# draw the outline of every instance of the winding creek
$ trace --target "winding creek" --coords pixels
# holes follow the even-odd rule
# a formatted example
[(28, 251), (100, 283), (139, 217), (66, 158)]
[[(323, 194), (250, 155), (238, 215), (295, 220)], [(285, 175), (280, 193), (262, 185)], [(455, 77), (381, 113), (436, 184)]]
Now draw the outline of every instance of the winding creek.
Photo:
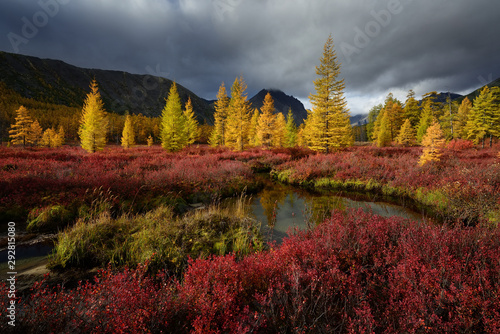
[[(265, 185), (257, 194), (247, 195), (248, 211), (251, 216), (261, 222), (261, 230), (266, 239), (281, 243), (282, 239), (293, 229), (304, 229), (322, 221), (332, 213), (338, 210), (359, 209), (367, 210), (382, 216), (397, 216), (416, 221), (427, 221), (425, 214), (418, 212), (402, 203), (395, 204), (376, 195), (322, 191), (314, 191), (272, 181), (269, 177), (262, 176), (257, 179)], [(42, 243), (19, 245), (16, 249), (16, 258), (19, 269), (29, 269), (38, 264), (43, 264), (52, 249), (51, 244), (46, 241)], [(0, 269), (7, 267), (7, 250), (0, 250)], [(230, 205), (235, 199), (228, 199), (225, 203)]]

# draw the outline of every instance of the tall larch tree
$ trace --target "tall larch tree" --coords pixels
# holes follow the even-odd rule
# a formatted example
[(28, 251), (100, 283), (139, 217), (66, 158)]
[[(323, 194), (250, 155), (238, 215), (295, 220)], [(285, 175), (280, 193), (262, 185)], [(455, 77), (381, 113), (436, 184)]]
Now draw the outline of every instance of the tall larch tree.
[(121, 144), (123, 148), (127, 149), (134, 145), (135, 143), (135, 137), (133, 125), (131, 116), (130, 115), (126, 115), (123, 131), (122, 130)]
[(28, 141), (32, 144), (30, 145), (36, 146), (40, 145), (43, 133), (43, 129), (42, 128), (37, 120), (35, 120), (32, 124), (31, 122), (30, 130), (28, 136)]
[(473, 140), (475, 144), (482, 142), (483, 149), (485, 144), (485, 138), (488, 132), (487, 116), (486, 116), (489, 103), (489, 95), (490, 91), (488, 86), (485, 86), (481, 91), (479, 95), (474, 99), (473, 106), (470, 113), (467, 125), (467, 132), (468, 130), (467, 138)]
[(58, 135), (54, 129), (51, 128), (47, 128), (43, 133), (41, 141), (41, 146), (48, 147), (57, 147), (57, 137)]
[(29, 114), (28, 110), (24, 106), (20, 106), (17, 110), (14, 124), (11, 125), (11, 129), (9, 131), (9, 135), (11, 142), (11, 144), (16, 145), (23, 145), (25, 148), (29, 143), (29, 136), (31, 128), (33, 121)]
[(415, 98), (415, 92), (412, 90), (410, 90), (407, 95), (407, 99), (406, 99), (404, 108), (403, 113), (404, 118), (409, 120), (413, 128), (416, 128), (419, 122), (420, 118), (420, 111), (421, 113), (420, 107), (417, 100)]
[(388, 114), (389, 112), (385, 109), (383, 109), (379, 115), (380, 121), (378, 130), (376, 133), (376, 143), (378, 147), (383, 147), (391, 145), (392, 139), (390, 125), (389, 117)]
[(285, 146), (288, 147), (293, 147), (297, 145), (297, 129), (291, 109), (289, 109), (288, 112), (286, 120), (285, 135)]
[(485, 144), (485, 139), (489, 136), (490, 142), (490, 148), (492, 145), (492, 137), (500, 137), (500, 111), (499, 107), (500, 101), (500, 88), (496, 87), (489, 88), (487, 85), (480, 92), (479, 96), (474, 99), (473, 106), (469, 116), (467, 127), (468, 129), (468, 138), (473, 140), (477, 144), (481, 142), (484, 149)]
[(445, 140), (439, 123), (435, 121), (432, 125), (428, 127), (424, 136), (422, 140), (422, 146), (424, 147), (422, 155), (420, 156), (419, 163), (421, 166), (431, 161), (439, 161), (441, 156), (441, 150), (445, 144)]
[(466, 139), (468, 136), (468, 132), (467, 125), (470, 113), (472, 109), (472, 104), (470, 100), (466, 97), (465, 97), (459, 107), (456, 118), (454, 136), (456, 138)]
[(434, 113), (432, 105), (432, 101), (429, 99), (425, 99), (422, 104), (422, 108), (421, 117), (419, 121), (419, 123), (417, 127), (417, 143), (421, 143), (424, 136), (426, 132), (428, 127), (432, 125), (436, 118), (433, 115)]
[(263, 147), (268, 148), (272, 146), (273, 141), (273, 137), (275, 126), (275, 121), (276, 119), (274, 113), (274, 101), (270, 93), (268, 91), (264, 99), (263, 105), (261, 109), (262, 113), (259, 118), (257, 130), (257, 136), (260, 143)]
[(274, 126), (273, 133), (273, 147), (277, 147), (277, 148), (285, 146), (286, 123), (285, 118), (283, 114), (279, 112), (275, 116)]
[(189, 145), (193, 144), (198, 138), (199, 134), (199, 124), (194, 113), (190, 96), (186, 103), (184, 111), (185, 120), (186, 142)]
[(500, 87), (495, 86), (491, 88), (489, 103), (490, 103), (489, 110), (490, 131), (489, 129), (490, 136), (490, 148), (492, 145), (492, 137), (500, 138)]
[(230, 100), (226, 92), (226, 88), (223, 82), (219, 88), (217, 96), (217, 101), (215, 102), (214, 123), (214, 128), (210, 136), (209, 140), (209, 144), (214, 147), (219, 146), (224, 146), (225, 142), (226, 122), (229, 108), (229, 104)]
[(87, 94), (84, 104), (78, 132), (80, 139), (82, 148), (91, 153), (101, 150), (103, 150), (106, 143), (106, 136), (108, 128), (108, 121), (106, 113), (104, 109), (104, 105), (99, 92), (97, 83), (95, 79), (93, 79), (90, 85), (91, 92)]
[(368, 116), (368, 123), (366, 128), (368, 140), (372, 140), (377, 137), (374, 136), (375, 126), (376, 121), (378, 117), (378, 116), (383, 108), (383, 104), (378, 104), (370, 109)]
[(354, 142), (354, 137), (352, 128), (350, 124), (350, 115), (344, 95), (345, 84), (343, 79), (339, 79), (340, 71), (340, 63), (337, 59), (331, 34), (324, 46), (323, 54), (320, 60), (320, 65), (316, 67), (316, 74), (320, 77), (314, 81), (316, 93), (309, 96), (310, 101), (312, 105), (312, 110), (308, 115), (311, 119), (306, 125), (307, 136), (310, 148), (314, 150), (328, 153), (332, 149), (336, 149), (342, 147), (352, 146)]
[(248, 137), (248, 131), (250, 114), (252, 109), (247, 99), (246, 91), (247, 87), (242, 77), (235, 79), (231, 89), (231, 96), (228, 110), (227, 123), (225, 134), (225, 138), (226, 146), (234, 150), (242, 151), (247, 143)]
[(166, 100), (166, 104), (162, 112), (161, 121), (161, 131), (160, 135), (161, 139), (161, 144), (163, 148), (170, 152), (178, 151), (185, 147), (187, 142), (186, 137), (185, 117), (183, 112), (180, 98), (177, 89), (175, 81), (170, 88), (169, 94)]
[(260, 116), (260, 112), (258, 108), (255, 108), (252, 115), (250, 122), (248, 133), (248, 141), (249, 145), (255, 147), (260, 145), (260, 142), (258, 136), (257, 137), (258, 124)]
[(415, 130), (412, 125), (410, 119), (406, 119), (401, 128), (397, 138), (396, 137), (396, 142), (400, 145), (407, 147), (414, 145), (414, 144), (416, 140), (416, 135)]

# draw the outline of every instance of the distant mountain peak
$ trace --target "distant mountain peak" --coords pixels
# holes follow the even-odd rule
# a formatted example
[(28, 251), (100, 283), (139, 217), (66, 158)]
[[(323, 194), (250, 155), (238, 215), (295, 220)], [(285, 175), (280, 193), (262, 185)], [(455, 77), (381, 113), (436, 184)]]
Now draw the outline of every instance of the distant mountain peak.
[(307, 112), (302, 102), (296, 98), (290, 95), (288, 95), (281, 90), (276, 88), (269, 88), (267, 89), (262, 89), (254, 96), (249, 100), (253, 107), (259, 109), (262, 107), (265, 96), (269, 92), (273, 98), (274, 102), (275, 110), (285, 115), (285, 118), (288, 113), (288, 110), (291, 109), (295, 120), (296, 125), (300, 125), (304, 121), (307, 116)]

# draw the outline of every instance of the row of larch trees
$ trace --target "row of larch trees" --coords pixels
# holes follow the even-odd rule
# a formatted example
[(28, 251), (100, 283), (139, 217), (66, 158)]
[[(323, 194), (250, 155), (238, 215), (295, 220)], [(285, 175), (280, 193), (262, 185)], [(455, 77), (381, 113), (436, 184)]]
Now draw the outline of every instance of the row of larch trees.
[(210, 146), (225, 146), (235, 150), (241, 151), (246, 147), (253, 147), (260, 146), (265, 148), (280, 147), (291, 147), (296, 145), (297, 135), (297, 128), (290, 109), (286, 121), (283, 114), (275, 111), (274, 101), (269, 91), (265, 96), (261, 110), (252, 108), (247, 98), (245, 91), (247, 87), (242, 77), (235, 79), (231, 89), (231, 97), (228, 97), (224, 83), (221, 84), (215, 104), (214, 123), (214, 128), (209, 139)]
[[(354, 140), (352, 128), (349, 121), (349, 113), (343, 91), (345, 87), (344, 81), (340, 78), (340, 64), (337, 60), (331, 35), (325, 43), (321, 64), (315, 68), (319, 78), (314, 81), (316, 93), (309, 96), (313, 107), (304, 123), (298, 129), (290, 109), (286, 118), (282, 113), (276, 112), (273, 99), (269, 92), (265, 97), (261, 110), (252, 108), (246, 93), (247, 87), (242, 77), (236, 78), (231, 88), (229, 97), (223, 82), (218, 91), (214, 115), (215, 123), (208, 140), (211, 146), (225, 146), (231, 149), (240, 151), (248, 147), (260, 146), (266, 148), (280, 147), (307, 146), (316, 151), (325, 152), (352, 145)], [(120, 120), (105, 111), (103, 102), (94, 78), (83, 105), (78, 134), (82, 148), (90, 152), (100, 151), (104, 148), (110, 135), (114, 136), (118, 142), (117, 126), (122, 127), (121, 143), (124, 148), (129, 148), (136, 143), (136, 134), (134, 128), (133, 115), (126, 115), (120, 125), (115, 125)], [(195, 142), (200, 133), (200, 128), (195, 116), (191, 99), (183, 106), (175, 82), (171, 86), (158, 126), (158, 136), (161, 141), (162, 147), (171, 152), (178, 151)], [(18, 144), (34, 143), (41, 136), (42, 130), (36, 122), (25, 120), (24, 109), (20, 108), (19, 116), (11, 131), (12, 142)], [(49, 142), (57, 142), (57, 135), (63, 136), (63, 129), (58, 133), (49, 128), (44, 134)], [(144, 129), (139, 133), (142, 142), (146, 138), (148, 146), (153, 144), (151, 132), (147, 138)]]
[(444, 139), (464, 139), (471, 140), (476, 144), (485, 145), (485, 140), (489, 139), (491, 147), (493, 138), (500, 138), (500, 88), (485, 86), (472, 103), (466, 96), (460, 103), (448, 101), (444, 103), (436, 103), (437, 92), (430, 92), (424, 95), (420, 104), (415, 98), (415, 93), (410, 89), (404, 105), (390, 94), (387, 97), (384, 104), (373, 107), (369, 115), (369, 123), (367, 127), (368, 136), (380, 147), (387, 146), (396, 143), (403, 146), (424, 145), (423, 140), (430, 127), (437, 124), (440, 128)]
[(231, 98), (227, 96), (224, 84), (220, 86), (215, 105), (215, 125), (209, 143), (213, 146), (226, 146), (236, 150), (241, 150), (246, 146), (260, 146), (265, 148), (276, 147), (292, 147), (297, 145), (306, 146), (314, 150), (327, 153), (333, 150), (353, 145), (354, 141), (353, 131), (350, 122), (350, 115), (344, 95), (345, 82), (339, 78), (340, 72), (340, 64), (337, 59), (331, 35), (325, 43), (321, 64), (315, 68), (319, 78), (314, 81), (316, 93), (310, 95), (310, 100), (313, 107), (302, 126), (297, 128), (290, 109), (286, 119), (282, 113), (275, 113), (274, 102), (270, 93), (266, 95), (261, 110), (254, 109), (253, 113), (244, 93), (246, 86), (241, 78), (236, 79), (231, 89)]
[(63, 145), (65, 138), (65, 133), (62, 126), (59, 127), (58, 131), (52, 128), (48, 128), (44, 131), (37, 120), (33, 120), (28, 111), (24, 106), (20, 106), (16, 113), (15, 120), (9, 131), (10, 144), (15, 145), (22, 145), (23, 147), (30, 146), (55, 147)]

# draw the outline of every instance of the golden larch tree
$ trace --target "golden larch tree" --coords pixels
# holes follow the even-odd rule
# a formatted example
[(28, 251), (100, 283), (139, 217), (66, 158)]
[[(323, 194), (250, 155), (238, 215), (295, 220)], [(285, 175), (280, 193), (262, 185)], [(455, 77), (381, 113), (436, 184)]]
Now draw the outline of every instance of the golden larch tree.
[(57, 135), (55, 138), (56, 141), (55, 146), (55, 147), (59, 147), (63, 145), (65, 142), (65, 131), (62, 125), (60, 125), (58, 130)]
[(230, 98), (227, 96), (226, 89), (223, 82), (219, 88), (217, 96), (217, 101), (215, 102), (214, 123), (214, 128), (210, 135), (209, 140), (209, 144), (214, 147), (219, 146), (225, 146), (225, 135), (226, 121), (228, 113)]
[(425, 134), (422, 139), (422, 146), (424, 147), (422, 155), (420, 156), (419, 163), (421, 166), (431, 161), (440, 161), (442, 147), (445, 145), (445, 141), (441, 127), (438, 122), (434, 122), (431, 126), (428, 127)]
[(466, 96), (462, 101), (458, 109), (457, 115), (457, 119), (455, 123), (454, 137), (457, 138), (466, 139), (468, 135), (467, 122), (468, 124), (469, 115), (472, 108), (472, 103)]
[(187, 145), (193, 144), (198, 138), (199, 134), (199, 124), (194, 113), (192, 102), (190, 96), (185, 105), (184, 113), (185, 121), (185, 129), (186, 141)]
[(130, 115), (126, 115), (123, 131), (122, 130), (121, 144), (123, 148), (127, 149), (134, 145), (135, 143), (135, 138), (133, 125), (131, 116)]
[(297, 142), (297, 129), (291, 109), (289, 109), (288, 112), (286, 121), (285, 142), (285, 146), (288, 147), (292, 147), (296, 146)]
[(87, 94), (84, 104), (78, 132), (80, 139), (82, 148), (91, 153), (101, 150), (103, 150), (106, 144), (106, 137), (108, 126), (108, 121), (106, 113), (104, 109), (104, 105), (99, 92), (97, 83), (95, 79), (93, 79), (90, 85), (91, 92)]
[(274, 113), (274, 101), (269, 91), (264, 98), (263, 105), (261, 109), (262, 113), (259, 118), (258, 122), (257, 131), (257, 136), (260, 143), (263, 147), (268, 148), (272, 146), (273, 142), (273, 137), (275, 126), (275, 121), (276, 119)]
[(285, 146), (286, 124), (285, 118), (283, 114), (279, 112), (275, 115), (275, 117), (273, 135), (273, 146), (278, 148), (281, 147)]
[(179, 151), (186, 146), (187, 142), (186, 136), (185, 117), (183, 112), (180, 98), (177, 89), (175, 81), (171, 86), (168, 97), (166, 101), (166, 104), (162, 112), (161, 121), (161, 137), (162, 147), (171, 152)]
[(391, 137), (390, 123), (389, 118), (388, 111), (384, 108), (379, 115), (377, 119), (377, 121), (380, 117), (380, 122), (376, 132), (374, 132), (376, 135), (376, 143), (378, 147), (383, 147), (388, 146), (390, 145), (392, 140)]
[(400, 145), (407, 147), (414, 145), (414, 144), (416, 140), (416, 135), (410, 119), (406, 119), (401, 128), (398, 137), (396, 138), (396, 142)]
[(248, 139), (249, 145), (255, 147), (260, 145), (260, 142), (258, 136), (257, 137), (258, 124), (260, 116), (260, 113), (259, 109), (255, 108), (252, 116), (250, 121), (248, 133)]
[(152, 146), (154, 142), (153, 138), (150, 134), (149, 137), (147, 139), (147, 146)]
[(11, 125), (11, 129), (9, 131), (9, 136), (11, 140), (11, 144), (16, 145), (23, 145), (24, 148), (29, 142), (29, 135), (33, 121), (29, 114), (27, 109), (23, 106), (20, 106), (16, 112), (15, 123)]
[(56, 143), (57, 139), (56, 140), (57, 134), (55, 130), (51, 128), (47, 128), (43, 133), (41, 141), (41, 146), (48, 147), (56, 147)]
[(231, 89), (231, 97), (229, 105), (225, 133), (225, 142), (227, 147), (241, 152), (247, 143), (248, 138), (249, 116), (250, 118), (251, 107), (247, 99), (246, 91), (247, 87), (242, 77), (235, 79)]
[(416, 128), (418, 124), (420, 117), (420, 113), (421, 111), (418, 102), (415, 98), (415, 92), (412, 90), (410, 90), (407, 95), (407, 97), (403, 111), (404, 117), (405, 119), (409, 119), (411, 124), (413, 128)]
[(30, 129), (28, 136), (28, 140), (33, 146), (37, 146), (40, 144), (42, 137), (43, 133), (43, 129), (42, 128), (37, 120), (36, 120), (31, 124)]
[(338, 62), (334, 48), (332, 37), (330, 35), (324, 46), (323, 56), (320, 60), (321, 64), (316, 67), (316, 74), (320, 77), (314, 81), (316, 93), (309, 96), (310, 101), (312, 105), (312, 110), (307, 116), (313, 118), (306, 123), (306, 137), (309, 142), (309, 147), (314, 150), (328, 153), (332, 149), (336, 149), (342, 147), (352, 146), (354, 142), (354, 136), (352, 128), (350, 124), (350, 115), (344, 95), (345, 84), (343, 79), (339, 79), (340, 71), (340, 62)]

